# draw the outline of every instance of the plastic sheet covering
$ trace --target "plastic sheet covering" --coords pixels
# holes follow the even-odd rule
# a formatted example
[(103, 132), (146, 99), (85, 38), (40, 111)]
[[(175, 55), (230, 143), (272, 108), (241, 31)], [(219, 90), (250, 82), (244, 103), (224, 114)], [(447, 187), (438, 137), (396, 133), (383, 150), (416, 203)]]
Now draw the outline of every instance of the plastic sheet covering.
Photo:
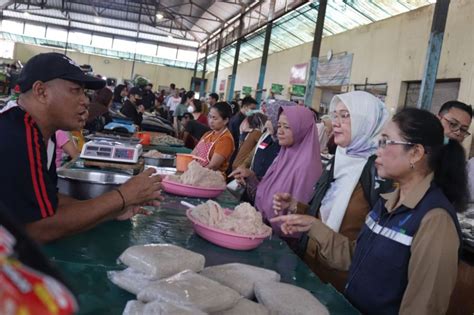
[(326, 307), (306, 290), (295, 286), (283, 283), (267, 282), (259, 282), (255, 284), (255, 293), (258, 301), (270, 309), (272, 313), (274, 312), (280, 315), (328, 315), (330, 314)]
[(233, 308), (219, 312), (214, 313), (211, 315), (243, 315), (241, 314), (250, 315), (270, 315), (270, 311), (264, 306), (261, 304), (256, 303), (247, 299), (241, 299)]
[(182, 306), (166, 302), (156, 301), (145, 304), (144, 309), (143, 315), (205, 315), (207, 314), (194, 307)]
[(140, 290), (158, 280), (153, 280), (147, 275), (136, 271), (131, 268), (128, 268), (122, 271), (108, 271), (107, 275), (111, 282), (123, 289), (133, 294), (138, 294)]
[(122, 314), (123, 315), (143, 315), (145, 303), (135, 300), (131, 300), (129, 301), (128, 301)]
[[(122, 315), (205, 315), (207, 314), (195, 308), (182, 306), (178, 306), (170, 303), (157, 301), (151, 302), (146, 304), (140, 301), (134, 300), (130, 300), (127, 304)], [(259, 315), (258, 313), (253, 315)]]
[[(113, 221), (102, 224), (91, 230), (52, 243), (43, 247), (44, 251), (63, 273), (67, 281), (71, 284), (80, 306), (79, 314), (121, 314), (127, 302), (135, 298), (135, 296), (119, 288), (108, 280), (106, 271), (124, 269), (115, 262), (120, 254), (130, 246), (151, 243), (171, 243), (202, 254), (206, 257), (206, 266), (210, 266), (237, 262), (274, 270), (281, 275), (281, 281), (299, 286), (308, 290), (328, 308), (332, 315), (345, 314), (359, 314), (342, 295), (331, 286), (323, 284), (289, 248), (286, 243), (276, 237), (264, 241), (260, 247), (250, 251), (238, 251), (222, 248), (212, 244), (201, 238), (194, 233), (191, 222), (185, 217), (186, 207), (180, 204), (181, 199), (195, 205), (205, 202), (206, 200), (194, 198), (186, 198), (164, 194), (165, 200), (160, 207), (150, 208), (154, 213), (150, 216), (138, 216), (129, 221)], [(227, 190), (216, 199), (223, 207), (234, 208), (238, 202)]]
[(142, 273), (154, 280), (169, 277), (187, 269), (197, 272), (200, 272), (204, 267), (205, 261), (205, 257), (202, 255), (172, 244), (147, 244), (145, 245), (136, 245), (128, 248), (120, 255), (119, 260), (134, 270)]
[(280, 275), (274, 271), (249, 265), (237, 263), (232, 263), (228, 264), (220, 265), (206, 268), (201, 272), (201, 275), (205, 276), (233, 289), (240, 293), (243, 296), (249, 299), (253, 299), (255, 297), (254, 292), (254, 283), (259, 282), (280, 281)]
[(144, 288), (137, 296), (140, 301), (147, 302), (158, 301), (170, 303), (180, 306), (195, 307), (206, 312), (215, 312), (220, 311), (234, 307), (241, 297), (237, 292), (214, 281), (189, 270), (187, 270), (168, 278), (160, 281)]

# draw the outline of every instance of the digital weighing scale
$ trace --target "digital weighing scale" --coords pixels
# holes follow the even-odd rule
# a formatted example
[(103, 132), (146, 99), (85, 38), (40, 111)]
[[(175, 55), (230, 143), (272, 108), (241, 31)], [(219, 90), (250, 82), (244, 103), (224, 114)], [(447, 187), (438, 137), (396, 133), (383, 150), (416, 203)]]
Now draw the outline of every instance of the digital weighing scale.
[(133, 138), (125, 139), (127, 138), (111, 137), (93, 137), (91, 140), (84, 144), (80, 157), (84, 159), (105, 161), (109, 162), (132, 163), (137, 163), (139, 158), (143, 152), (143, 148), (141, 144), (139, 144), (139, 139)]

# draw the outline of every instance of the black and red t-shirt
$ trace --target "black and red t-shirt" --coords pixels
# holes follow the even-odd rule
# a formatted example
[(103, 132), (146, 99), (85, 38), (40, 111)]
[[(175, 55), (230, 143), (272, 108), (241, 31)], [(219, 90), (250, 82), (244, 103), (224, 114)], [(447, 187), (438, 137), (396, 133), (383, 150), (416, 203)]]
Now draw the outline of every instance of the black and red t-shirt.
[(11, 103), (0, 113), (0, 200), (17, 220), (23, 224), (33, 222), (54, 215), (58, 204), (57, 187), (54, 146), (48, 162), (48, 148), (37, 125), (29, 113)]

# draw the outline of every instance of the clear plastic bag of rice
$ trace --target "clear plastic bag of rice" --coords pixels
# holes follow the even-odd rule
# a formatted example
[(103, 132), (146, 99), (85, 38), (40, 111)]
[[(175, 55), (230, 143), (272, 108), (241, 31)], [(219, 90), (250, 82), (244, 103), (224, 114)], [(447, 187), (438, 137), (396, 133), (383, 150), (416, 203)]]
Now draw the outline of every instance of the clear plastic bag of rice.
[(201, 271), (204, 267), (205, 261), (205, 257), (202, 255), (174, 245), (168, 244), (149, 244), (145, 245), (138, 245), (127, 248), (120, 256), (119, 260), (126, 265), (137, 271), (147, 275), (152, 279), (162, 279), (173, 275), (188, 269), (197, 272)]
[(179, 305), (174, 304), (166, 302), (154, 301), (146, 304), (145, 303), (143, 315), (204, 315), (208, 314), (201, 311), (195, 307), (190, 307)]
[(241, 299), (233, 308), (226, 310), (214, 313), (211, 315), (270, 315), (270, 312), (264, 305), (256, 303), (247, 299)]
[(211, 313), (229, 309), (236, 305), (241, 296), (234, 290), (224, 286), (213, 280), (209, 279), (190, 270), (186, 270), (169, 278), (161, 280), (143, 289), (138, 295), (139, 300), (145, 302), (150, 302), (156, 300), (189, 307), (196, 307), (202, 311)]
[(219, 265), (205, 268), (200, 274), (231, 288), (238, 292), (243, 296), (249, 299), (253, 299), (255, 297), (254, 290), (254, 286), (255, 282), (268, 282), (272, 281), (279, 282), (281, 277), (278, 273), (272, 270), (239, 263), (228, 263), (230, 264)]
[(302, 288), (288, 284), (279, 282), (257, 282), (255, 285), (255, 294), (259, 302), (269, 309), (272, 314), (285, 315), (329, 315), (329, 312), (325, 306), (308, 291)]
[(128, 301), (122, 315), (143, 315), (144, 309), (145, 304), (139, 301), (135, 300), (132, 300)]
[(138, 294), (140, 290), (158, 280), (153, 280), (147, 275), (140, 272), (136, 271), (131, 268), (127, 268), (127, 269), (119, 271), (108, 271), (107, 275), (110, 281), (119, 287), (133, 294)]
[(205, 315), (207, 314), (196, 308), (181, 306), (165, 302), (156, 301), (146, 304), (140, 301), (132, 300), (128, 301), (122, 315)]

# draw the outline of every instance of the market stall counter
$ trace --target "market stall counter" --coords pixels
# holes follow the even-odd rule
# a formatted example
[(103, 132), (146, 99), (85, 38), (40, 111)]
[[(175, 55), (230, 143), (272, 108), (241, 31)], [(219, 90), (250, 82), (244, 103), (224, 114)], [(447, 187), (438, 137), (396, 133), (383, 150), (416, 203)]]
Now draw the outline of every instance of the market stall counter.
[[(237, 262), (253, 265), (274, 270), (281, 274), (282, 282), (294, 284), (310, 291), (327, 307), (331, 314), (359, 314), (346, 299), (331, 286), (322, 283), (310, 270), (299, 257), (294, 254), (285, 242), (276, 237), (264, 241), (262, 245), (252, 251), (239, 251), (222, 248), (208, 242), (194, 233), (191, 222), (186, 218), (186, 207), (179, 203), (183, 200), (195, 205), (205, 201), (201, 199), (174, 196), (165, 194), (165, 199), (158, 208), (150, 208), (154, 212), (149, 216), (137, 216), (129, 221), (105, 223), (91, 230), (44, 246), (44, 251), (58, 267), (74, 290), (80, 306), (80, 314), (121, 314), (128, 300), (134, 299), (133, 295), (119, 288), (109, 281), (106, 274), (107, 271), (125, 269), (117, 261), (118, 256), (131, 245), (154, 243), (172, 243), (202, 254), (206, 257), (206, 266)], [(227, 190), (215, 200), (222, 206), (232, 208), (239, 202)]]

